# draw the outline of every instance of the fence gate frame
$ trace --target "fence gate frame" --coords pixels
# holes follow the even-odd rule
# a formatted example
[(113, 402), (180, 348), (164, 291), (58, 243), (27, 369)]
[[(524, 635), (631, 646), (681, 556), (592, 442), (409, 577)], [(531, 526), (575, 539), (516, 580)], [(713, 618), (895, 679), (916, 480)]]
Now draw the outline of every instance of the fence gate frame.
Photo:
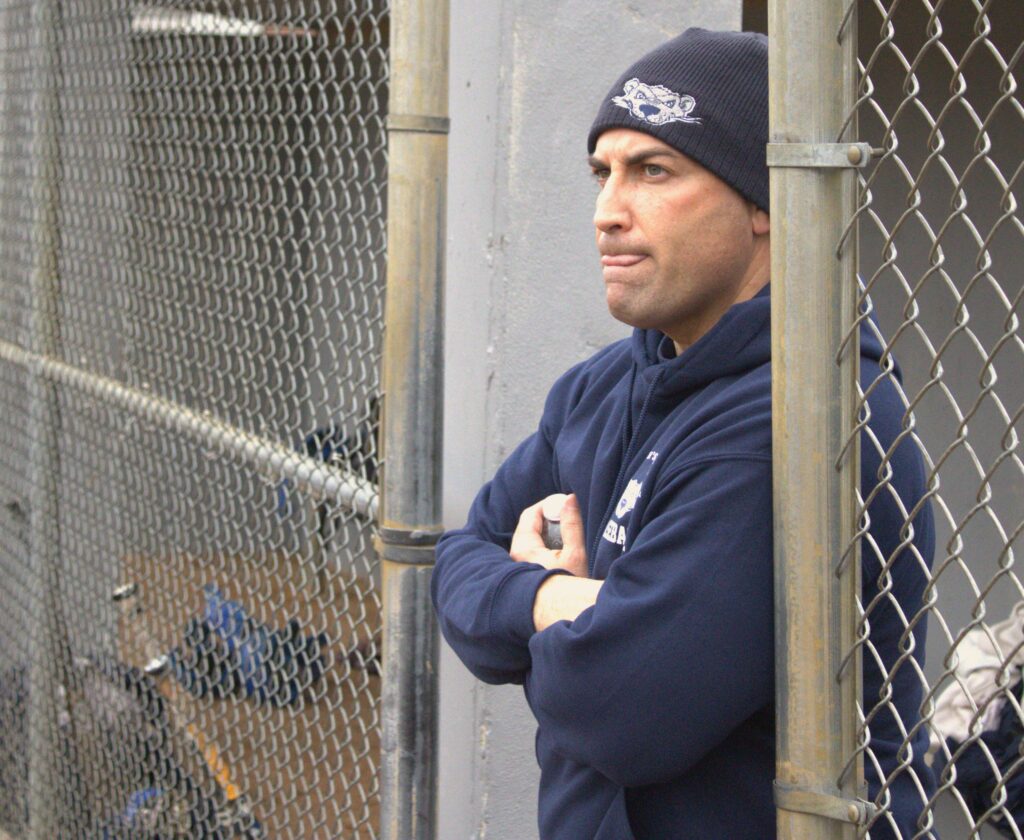
[(435, 545), (442, 532), (443, 361), (445, 220), (447, 179), (449, 0), (393, 0), (391, 8), (390, 83), (388, 117), (388, 247), (383, 374), (382, 471), (379, 544), (382, 583), (384, 672), (382, 685), (381, 836), (385, 840), (431, 840), (435, 836), (437, 775), (438, 631), (429, 595)]
[(853, 215), (856, 193), (855, 168), (870, 161), (871, 149), (857, 142), (856, 125), (845, 123), (853, 105), (856, 81), (856, 7), (845, 0), (769, 0), (769, 164), (771, 184), (773, 438), (776, 635), (777, 772), (775, 791), (779, 840), (848, 840), (870, 816), (871, 806), (863, 798), (863, 759), (856, 747), (856, 710), (862, 682), (861, 663), (854, 640), (860, 571), (855, 526), (859, 464), (858, 435), (852, 434), (860, 351), (856, 322), (856, 237), (843, 227)]
[[(837, 840), (879, 833), (907, 837), (1024, 835), (1021, 744), (1024, 587), (1019, 566), (1024, 480), (1020, 428), (1024, 412), (1021, 259), (1024, 229), (1019, 200), (1024, 154), (1020, 77), (1024, 34), (1013, 3), (910, 0), (768, 0), (772, 235), (777, 752), (778, 837)], [(903, 411), (874, 424), (869, 397), (887, 390)], [(885, 529), (885, 505), (891, 505), (900, 535), (875, 539)], [(919, 811), (913, 825), (898, 804), (912, 797)], [(860, 333), (866, 337), (865, 378), (858, 377)], [(916, 468), (896, 455), (903, 447), (915, 448)], [(899, 765), (883, 770), (887, 755)]]

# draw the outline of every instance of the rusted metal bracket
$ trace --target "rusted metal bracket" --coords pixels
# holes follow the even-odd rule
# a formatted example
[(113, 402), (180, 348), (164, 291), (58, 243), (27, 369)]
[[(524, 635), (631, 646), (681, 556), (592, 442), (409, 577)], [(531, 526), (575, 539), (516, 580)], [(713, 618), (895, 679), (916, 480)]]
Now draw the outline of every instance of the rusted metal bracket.
[(779, 168), (810, 168), (814, 169), (863, 168), (875, 157), (881, 156), (883, 149), (874, 150), (868, 143), (857, 142), (855, 143), (768, 143), (767, 148), (767, 166)]
[(398, 563), (414, 565), (433, 565), (435, 546), (443, 531), (439, 529), (414, 529), (410, 530), (390, 528), (381, 528), (377, 540), (377, 549), (383, 559)]
[(861, 799), (851, 799), (844, 797), (837, 791), (818, 790), (787, 785), (776, 780), (774, 784), (774, 797), (777, 808), (786, 811), (809, 814), (860, 826), (866, 825), (875, 815), (876, 807), (871, 803)]

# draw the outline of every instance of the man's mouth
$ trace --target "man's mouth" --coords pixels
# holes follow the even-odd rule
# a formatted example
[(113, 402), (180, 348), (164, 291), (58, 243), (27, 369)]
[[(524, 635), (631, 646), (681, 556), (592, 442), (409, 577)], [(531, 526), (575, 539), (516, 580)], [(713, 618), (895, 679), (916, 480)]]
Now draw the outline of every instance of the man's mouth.
[(646, 258), (646, 254), (604, 254), (601, 258), (602, 267), (630, 267), (640, 262)]

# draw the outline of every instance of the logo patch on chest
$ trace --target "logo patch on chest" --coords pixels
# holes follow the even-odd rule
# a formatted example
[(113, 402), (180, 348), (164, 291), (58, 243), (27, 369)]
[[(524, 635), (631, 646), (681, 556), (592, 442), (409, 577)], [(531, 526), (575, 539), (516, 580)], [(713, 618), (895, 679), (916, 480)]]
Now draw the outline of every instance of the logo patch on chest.
[(602, 535), (603, 540), (620, 546), (624, 552), (626, 545), (626, 522), (621, 521), (627, 519), (643, 495), (643, 486), (654, 463), (659, 457), (658, 453), (652, 450), (648, 453), (643, 462), (635, 474), (629, 481), (615, 508), (613, 518), (608, 521)]
[(635, 478), (630, 480), (625, 490), (616, 507), (615, 516), (620, 519), (633, 509), (642, 492), (642, 483)]

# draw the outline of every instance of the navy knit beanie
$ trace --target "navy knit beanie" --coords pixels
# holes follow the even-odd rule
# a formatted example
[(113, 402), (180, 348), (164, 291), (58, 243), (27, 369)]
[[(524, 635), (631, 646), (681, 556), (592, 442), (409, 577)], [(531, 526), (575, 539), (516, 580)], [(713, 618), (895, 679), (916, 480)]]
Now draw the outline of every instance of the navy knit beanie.
[(691, 28), (639, 59), (616, 81), (600, 108), (588, 136), (588, 150), (592, 155), (599, 135), (612, 128), (625, 127), (650, 134), (701, 164), (767, 213), (769, 209), (769, 179), (766, 157), (768, 114), (767, 38), (762, 34), (742, 32), (715, 32)]

